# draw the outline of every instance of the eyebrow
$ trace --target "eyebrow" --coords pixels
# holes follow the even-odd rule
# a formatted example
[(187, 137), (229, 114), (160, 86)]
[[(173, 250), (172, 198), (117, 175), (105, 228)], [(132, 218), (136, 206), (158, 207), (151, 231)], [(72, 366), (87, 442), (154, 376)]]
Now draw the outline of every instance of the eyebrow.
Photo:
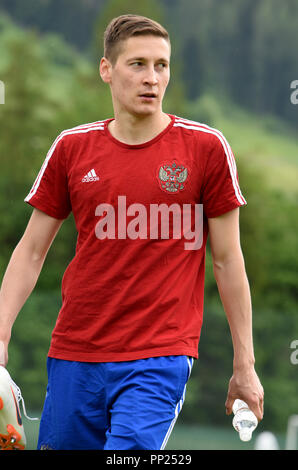
[[(127, 62), (136, 61), (147, 61), (148, 59), (144, 57), (133, 57), (128, 59), (127, 58)], [(155, 61), (158, 62), (163, 62), (169, 64), (169, 60), (165, 58), (161, 58), (163, 57), (160, 58)]]

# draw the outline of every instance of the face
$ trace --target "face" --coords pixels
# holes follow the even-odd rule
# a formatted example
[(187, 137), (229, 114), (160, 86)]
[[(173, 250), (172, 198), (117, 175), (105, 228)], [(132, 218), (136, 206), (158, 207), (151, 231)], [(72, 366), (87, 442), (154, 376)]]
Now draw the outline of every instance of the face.
[(163, 38), (150, 35), (132, 37), (124, 41), (121, 45), (120, 52), (114, 66), (105, 58), (101, 59), (100, 72), (103, 81), (110, 85), (115, 113), (128, 113), (137, 116), (143, 116), (157, 114), (162, 111), (162, 102), (169, 81), (170, 73), (169, 63), (170, 61), (170, 44)]

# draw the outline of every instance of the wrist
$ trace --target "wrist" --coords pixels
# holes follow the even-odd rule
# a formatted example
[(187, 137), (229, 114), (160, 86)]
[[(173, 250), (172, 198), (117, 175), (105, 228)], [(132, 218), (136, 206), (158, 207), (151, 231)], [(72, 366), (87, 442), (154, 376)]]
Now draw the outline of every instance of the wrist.
[(235, 372), (240, 371), (252, 369), (254, 369), (255, 363), (255, 359), (252, 355), (252, 357), (241, 358), (234, 358), (233, 363), (233, 369)]
[(11, 337), (11, 327), (9, 327), (5, 328), (1, 327), (0, 332), (0, 341), (2, 341), (6, 346), (9, 342)]

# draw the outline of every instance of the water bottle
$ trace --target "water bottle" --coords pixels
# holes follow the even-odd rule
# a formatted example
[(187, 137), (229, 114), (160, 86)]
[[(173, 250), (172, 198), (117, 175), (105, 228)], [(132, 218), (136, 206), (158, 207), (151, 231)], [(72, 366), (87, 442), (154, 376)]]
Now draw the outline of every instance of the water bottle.
[(233, 405), (232, 410), (233, 408), (234, 417), (232, 423), (235, 430), (239, 432), (239, 436), (242, 441), (248, 441), (252, 438), (252, 433), (256, 428), (258, 424), (258, 421), (255, 415), (249, 408), (247, 404), (243, 400), (236, 399)]

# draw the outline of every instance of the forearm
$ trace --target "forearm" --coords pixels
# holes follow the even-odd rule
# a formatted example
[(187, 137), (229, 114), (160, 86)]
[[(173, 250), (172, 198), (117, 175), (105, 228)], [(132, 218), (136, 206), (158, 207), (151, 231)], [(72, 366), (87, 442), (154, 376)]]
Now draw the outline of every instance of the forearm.
[(244, 260), (241, 251), (231, 258), (220, 264), (214, 264), (214, 273), (222, 303), (226, 314), (230, 329), (232, 338), (234, 353), (234, 368), (241, 368), (253, 365), (255, 361), (253, 348), (252, 325), (252, 313), (250, 289), (245, 269)]
[(12, 327), (15, 320), (19, 312), (34, 288), (42, 268), (44, 259), (23, 248), (22, 240), (16, 247), (11, 257), (4, 276), (0, 292), (0, 339), (6, 343), (9, 341)]
[(263, 413), (263, 402), (264, 392), (254, 367), (255, 360), (254, 355), (252, 328), (252, 311), (250, 290), (240, 243), (239, 224), (239, 209), (229, 212), (219, 217), (209, 219), (210, 239), (215, 278), (217, 282), (219, 292), (230, 328), (234, 350), (233, 375), (230, 381), (226, 403), (226, 412), (231, 415), (233, 404), (236, 398), (243, 399), (256, 415), (258, 419), (262, 419)]

